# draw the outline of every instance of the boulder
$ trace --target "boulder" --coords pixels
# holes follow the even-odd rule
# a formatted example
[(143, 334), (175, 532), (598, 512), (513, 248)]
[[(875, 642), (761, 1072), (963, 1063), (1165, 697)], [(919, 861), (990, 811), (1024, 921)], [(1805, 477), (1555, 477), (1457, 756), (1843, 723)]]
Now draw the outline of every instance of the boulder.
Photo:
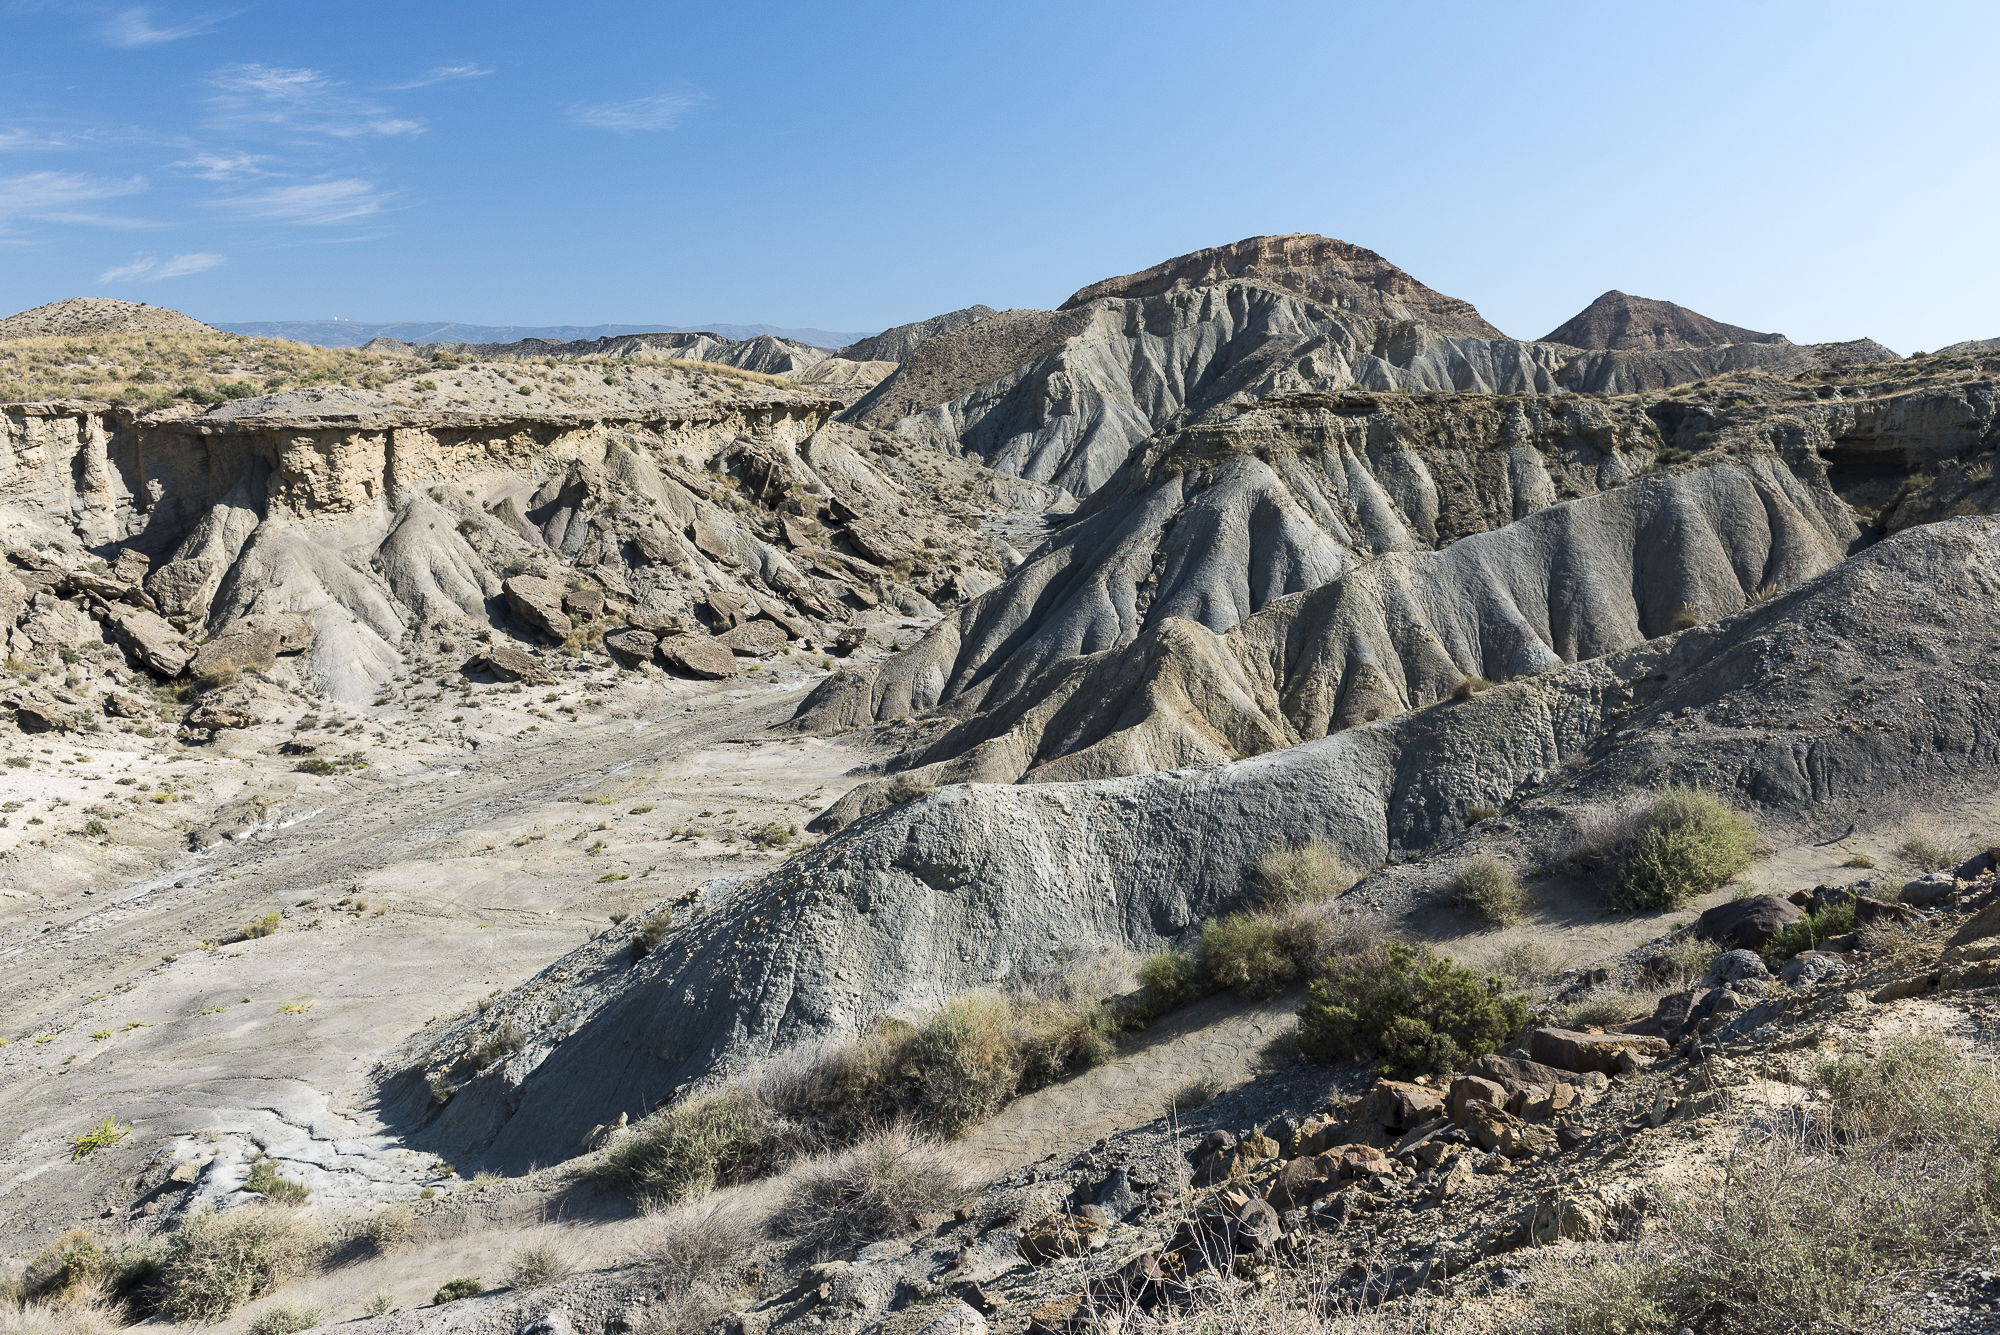
[(689, 676), (707, 679), (725, 679), (738, 675), (734, 655), (714, 637), (688, 634), (676, 636), (660, 641), (655, 652), (662, 663), (671, 670)]
[(1803, 909), (1776, 896), (1758, 895), (1720, 904), (1702, 913), (1693, 924), (1694, 935), (1721, 944), (1726, 948), (1758, 951), (1782, 930), (1803, 916)]
[(103, 709), (107, 715), (124, 718), (135, 718), (143, 716), (148, 710), (147, 703), (130, 693), (113, 690), (106, 695), (103, 702)]
[(1476, 1075), (1460, 1075), (1451, 1082), (1448, 1098), (1448, 1114), (1452, 1122), (1464, 1124), (1468, 1103), (1482, 1101), (1494, 1107), (1505, 1108), (1509, 1099), (1508, 1089), (1496, 1082)]
[(1541, 1028), (1531, 1032), (1529, 1046), (1533, 1060), (1568, 1071), (1616, 1074), (1629, 1068), (1626, 1057), (1644, 1060), (1663, 1056), (1670, 1047), (1665, 1040), (1652, 1034), (1590, 1033), (1553, 1028)]
[(743, 623), (715, 637), (715, 641), (738, 655), (760, 657), (782, 650), (787, 642), (787, 636), (782, 628), (770, 621), (761, 619)]
[(1710, 967), (1704, 979), (1704, 986), (1726, 986), (1743, 980), (1769, 978), (1770, 972), (1762, 957), (1751, 950), (1737, 949), (1724, 952)]
[(1105, 1245), (1104, 1224), (1101, 1218), (1093, 1219), (1080, 1213), (1057, 1212), (1046, 1216), (1024, 1231), (1018, 1244), (1020, 1255), (1031, 1264), (1043, 1264), (1060, 1258), (1081, 1256)]
[(1934, 907), (1948, 901), (1955, 896), (1958, 890), (1958, 881), (1952, 873), (1934, 872), (1906, 882), (1901, 888), (1900, 897), (1902, 903), (1920, 908)]
[(512, 614), (526, 626), (554, 642), (563, 640), (573, 629), (573, 623), (564, 610), (565, 586), (552, 579), (526, 575), (510, 577), (503, 582), (503, 595)]
[(602, 615), (605, 607), (605, 595), (602, 589), (591, 585), (567, 588), (561, 596), (562, 609), (568, 615), (574, 618), (592, 619)]
[(111, 564), (111, 576), (119, 583), (131, 586), (143, 586), (151, 568), (151, 560), (143, 553), (131, 548), (124, 548), (119, 551)]
[(170, 678), (180, 674), (193, 656), (193, 651), (179, 631), (158, 614), (144, 609), (115, 604), (103, 605), (100, 613), (107, 635), (122, 647), (140, 665), (161, 676)]
[(1445, 1112), (1445, 1100), (1436, 1089), (1413, 1083), (1383, 1079), (1377, 1081), (1364, 1096), (1357, 1116), (1360, 1120), (1374, 1124), (1386, 1132), (1399, 1134)]
[(254, 726), (258, 721), (256, 714), (241, 700), (212, 698), (199, 703), (188, 715), (185, 722), (188, 727), (211, 733), (228, 729), (244, 729)]
[(724, 629), (733, 628), (743, 617), (748, 600), (737, 594), (723, 589), (710, 589), (704, 596), (704, 601), (716, 625)]
[(1796, 988), (1812, 987), (1824, 982), (1843, 980), (1852, 974), (1851, 966), (1840, 956), (1829, 952), (1809, 951), (1796, 956), (1784, 965), (1779, 975), (1781, 982)]
[(659, 641), (657, 637), (649, 631), (633, 628), (608, 633), (604, 639), (605, 646), (615, 659), (625, 666), (636, 667), (649, 661), (654, 657)]
[(486, 674), (502, 681), (539, 685), (551, 683), (554, 679), (548, 669), (531, 653), (513, 645), (497, 644), (486, 648), (467, 661), (462, 670), (468, 675)]
[(1314, 1156), (1307, 1158), (1295, 1158), (1286, 1162), (1273, 1179), (1265, 1194), (1265, 1199), (1273, 1209), (1281, 1213), (1308, 1205), (1335, 1187), (1339, 1179), (1339, 1164), (1329, 1156)]
[(1958, 880), (1970, 881), (1986, 874), (2000, 864), (2000, 858), (1996, 858), (1996, 854), (2000, 854), (2000, 849), (1987, 849), (1972, 856), (1953, 869), (1952, 874)]
[(315, 633), (311, 619), (299, 613), (245, 618), (197, 649), (188, 665), (188, 670), (198, 681), (213, 682), (231, 680), (240, 672), (249, 669), (265, 670), (271, 668), (280, 654), (299, 653), (311, 647)]
[(81, 713), (46, 691), (25, 686), (0, 698), (0, 703), (11, 705), (15, 712), (17, 725), (23, 732), (69, 732), (83, 725)]

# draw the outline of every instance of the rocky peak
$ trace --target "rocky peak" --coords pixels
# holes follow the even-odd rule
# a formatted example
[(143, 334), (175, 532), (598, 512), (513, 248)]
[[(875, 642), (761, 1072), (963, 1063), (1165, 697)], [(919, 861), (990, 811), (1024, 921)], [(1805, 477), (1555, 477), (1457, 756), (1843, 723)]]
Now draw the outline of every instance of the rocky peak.
[(1079, 290), (1062, 305), (1067, 310), (1103, 298), (1146, 297), (1173, 290), (1246, 279), (1294, 293), (1320, 303), (1370, 318), (1418, 321), (1444, 334), (1494, 339), (1506, 337), (1482, 317), (1472, 305), (1429, 288), (1373, 251), (1337, 239), (1311, 234), (1256, 236), (1228, 245), (1195, 251), (1130, 275), (1104, 280)]
[(171, 309), (114, 299), (79, 297), (52, 302), (0, 319), (0, 339), (101, 334), (154, 333), (213, 334), (217, 331), (193, 318)]
[(1780, 334), (1759, 332), (1715, 320), (1673, 303), (1640, 297), (1612, 289), (1539, 341), (1589, 349), (1650, 350), (1717, 346), (1744, 343), (1786, 344), (1790, 341)]

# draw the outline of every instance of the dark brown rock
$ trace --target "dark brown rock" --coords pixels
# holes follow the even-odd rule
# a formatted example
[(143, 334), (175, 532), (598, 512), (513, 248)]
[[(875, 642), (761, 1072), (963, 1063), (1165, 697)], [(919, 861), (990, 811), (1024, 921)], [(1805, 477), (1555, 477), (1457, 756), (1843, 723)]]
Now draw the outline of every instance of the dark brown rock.
[(1652, 350), (1705, 347), (1744, 343), (1783, 344), (1790, 342), (1783, 335), (1756, 331), (1714, 320), (1674, 303), (1634, 296), (1612, 289), (1539, 341), (1589, 349)]
[(1759, 895), (1726, 902), (1704, 912), (1696, 919), (1692, 930), (1696, 936), (1719, 943), (1728, 949), (1759, 951), (1779, 932), (1804, 916), (1801, 908), (1775, 896)]
[(1664, 1039), (1650, 1035), (1607, 1033), (1598, 1034), (1544, 1027), (1531, 1032), (1528, 1048), (1536, 1061), (1570, 1071), (1618, 1074), (1624, 1069), (1620, 1060), (1628, 1054), (1642, 1059), (1663, 1056), (1670, 1048)]

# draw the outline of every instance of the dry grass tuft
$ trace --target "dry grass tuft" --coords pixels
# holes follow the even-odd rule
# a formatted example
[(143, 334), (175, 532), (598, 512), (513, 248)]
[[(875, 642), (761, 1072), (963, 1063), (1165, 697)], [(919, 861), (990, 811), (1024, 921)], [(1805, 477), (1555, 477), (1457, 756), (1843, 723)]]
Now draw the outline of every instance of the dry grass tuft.
[(917, 1213), (950, 1209), (961, 1197), (964, 1185), (947, 1152), (937, 1144), (899, 1129), (872, 1137), (847, 1150), (800, 1169), (795, 1185), (775, 1220), (778, 1231), (826, 1250), (889, 1238), (911, 1230)]

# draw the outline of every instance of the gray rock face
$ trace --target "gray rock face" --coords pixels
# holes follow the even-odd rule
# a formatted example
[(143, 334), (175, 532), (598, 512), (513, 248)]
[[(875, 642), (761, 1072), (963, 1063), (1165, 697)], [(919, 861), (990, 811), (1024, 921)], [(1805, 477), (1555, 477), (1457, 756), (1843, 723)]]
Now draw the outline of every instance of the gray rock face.
[(1762, 957), (1753, 951), (1739, 948), (1726, 951), (1711, 965), (1703, 981), (1704, 987), (1727, 987), (1747, 980), (1768, 978), (1770, 972)]
[(1740, 343), (1789, 344), (1784, 335), (1759, 332), (1715, 320), (1670, 302), (1633, 296), (1614, 290), (1604, 293), (1583, 310), (1539, 341), (1581, 348), (1639, 350), (1709, 347)]
[(1651, 351), (1588, 350), (1444, 333), (1428, 326), (1353, 315), (1256, 282), (1235, 280), (1121, 299), (1100, 299), (1059, 312), (1009, 311), (927, 342), (901, 368), (843, 414), (844, 420), (894, 432), (921, 444), (974, 455), (998, 469), (1086, 496), (1113, 476), (1141, 441), (1186, 414), (1328, 388), (1489, 393), (1632, 393), (1741, 370), (1780, 371), (1895, 357), (1875, 344), (1800, 347), (1752, 343)]
[[(687, 1080), (817, 1036), (850, 1033), (879, 1015), (922, 1010), (962, 991), (1062, 973), (1100, 949), (1156, 947), (1241, 904), (1249, 863), (1275, 844), (1323, 838), (1353, 865), (1377, 866), (1392, 850), (1423, 847), (1453, 833), (1467, 804), (1509, 805), (1523, 841), (1552, 839), (1575, 807), (1669, 781), (1711, 787), (1749, 805), (1767, 828), (1843, 829), (1863, 806), (1878, 821), (1933, 795), (2000, 778), (2000, 662), (1985, 649), (2000, 632), (2000, 520), (1980, 517), (1925, 527), (1881, 542), (1785, 598), (1623, 653), (1542, 673), (1476, 697), (1228, 765), (1087, 782), (948, 788), (851, 827), (755, 883), (712, 887), (717, 907), (676, 927), (660, 947), (628, 969), (611, 963), (629, 951), (618, 932), (585, 947), (497, 1005), (488, 1022), (528, 1016), (557, 995), (579, 1008), (579, 1028), (534, 1069), (519, 1063), (465, 1087), (444, 1109), (427, 1111), (435, 1141), (516, 1163), (568, 1153), (589, 1126), (650, 1107)], [(1386, 872), (1349, 894), (1364, 907), (1396, 883)], [(1848, 700), (1846, 683), (1865, 668), (1871, 694)], [(1589, 757), (1551, 785), (1546, 777), (1570, 756)], [(433, 1038), (441, 1062), (453, 1054), (449, 1029)]]
[(586, 340), (558, 340), (532, 337), (506, 343), (437, 342), (410, 345), (389, 339), (372, 340), (368, 346), (470, 356), (482, 360), (562, 359), (617, 357), (671, 358), (714, 363), (765, 374), (787, 376), (806, 371), (833, 355), (827, 349), (768, 334), (737, 340), (710, 332), (664, 332), (618, 335)]
[(1290, 292), (1336, 310), (1373, 319), (1422, 323), (1443, 334), (1492, 339), (1505, 338), (1468, 303), (1432, 290), (1373, 251), (1335, 239), (1308, 233), (1253, 237), (1231, 244), (1192, 252), (1131, 275), (1103, 280), (1075, 292), (1060, 308), (1067, 310), (1099, 300), (1141, 297), (1239, 279)]

